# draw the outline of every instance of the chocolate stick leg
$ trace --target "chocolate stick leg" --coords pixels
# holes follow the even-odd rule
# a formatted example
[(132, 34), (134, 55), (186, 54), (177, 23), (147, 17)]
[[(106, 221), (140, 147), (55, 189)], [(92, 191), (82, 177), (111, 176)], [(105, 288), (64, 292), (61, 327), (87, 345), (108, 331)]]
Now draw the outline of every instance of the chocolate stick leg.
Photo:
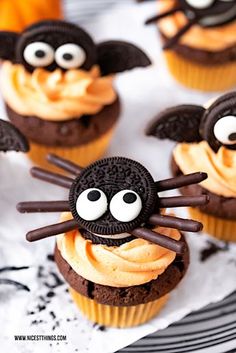
[(155, 225), (172, 228), (177, 229), (181, 231), (198, 232), (202, 230), (203, 226), (201, 223), (193, 220), (186, 219), (170, 216), (157, 214), (153, 214), (149, 219), (148, 223)]
[(72, 174), (77, 175), (83, 170), (83, 168), (68, 160), (62, 158), (53, 154), (48, 154), (47, 157), (47, 161), (56, 166)]
[(207, 195), (201, 195), (199, 196), (185, 196), (167, 197), (159, 198), (157, 202), (157, 204), (160, 208), (179, 207), (183, 207), (200, 206), (208, 204), (209, 198)]
[(17, 210), (21, 213), (28, 213), (47, 212), (61, 212), (70, 211), (69, 205), (68, 201), (33, 201), (31, 202), (22, 202), (17, 204)]
[(170, 49), (172, 47), (176, 44), (177, 44), (178, 40), (195, 24), (199, 21), (197, 20), (199, 19), (195, 18), (191, 20), (188, 23), (180, 29), (175, 36), (171, 37), (163, 47), (164, 50)]
[(56, 173), (50, 172), (46, 170), (37, 167), (33, 167), (31, 170), (31, 175), (36, 178), (47, 182), (52, 184), (60, 186), (66, 188), (70, 188), (73, 182), (73, 179), (67, 177)]
[(57, 235), (65, 232), (74, 230), (78, 228), (78, 223), (73, 219), (74, 220), (70, 220), (56, 224), (36, 229), (36, 230), (31, 231), (26, 234), (26, 239), (30, 242), (31, 242), (43, 239), (49, 237)]
[(174, 8), (168, 11), (161, 13), (150, 18), (145, 21), (146, 26), (147, 25), (157, 21), (163, 18), (173, 14), (181, 10), (181, 7), (176, 7), (178, 8)]
[(193, 173), (172, 178), (158, 181), (155, 183), (157, 187), (158, 191), (158, 192), (163, 191), (175, 189), (185, 186), (186, 186), (199, 183), (206, 179), (207, 179), (207, 173), (199, 172), (195, 172), (197, 173)]
[(178, 241), (167, 236), (157, 233), (146, 228), (141, 228), (137, 228), (129, 233), (139, 238), (141, 238), (149, 241), (168, 249), (177, 253), (178, 254), (183, 254), (186, 246), (184, 242), (180, 241)]

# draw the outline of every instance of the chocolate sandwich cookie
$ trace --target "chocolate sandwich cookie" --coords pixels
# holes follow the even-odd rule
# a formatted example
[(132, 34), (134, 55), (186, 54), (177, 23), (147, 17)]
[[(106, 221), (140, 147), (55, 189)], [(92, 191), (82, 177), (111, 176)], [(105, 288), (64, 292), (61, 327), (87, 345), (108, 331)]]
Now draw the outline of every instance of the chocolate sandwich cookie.
[(26, 152), (29, 150), (29, 146), (27, 141), (25, 137), (23, 135), (18, 129), (8, 122), (0, 119), (0, 151), (6, 152), (9, 151), (17, 151)]
[(180, 176), (189, 172), (193, 172), (199, 168), (208, 173), (208, 180), (199, 185), (184, 186), (180, 190), (182, 194), (187, 196), (193, 193), (200, 196), (205, 195), (209, 197), (209, 203), (198, 207), (200, 212), (197, 216), (195, 211), (190, 213), (200, 218), (205, 226), (205, 230), (219, 238), (225, 240), (236, 240), (236, 176), (235, 172), (236, 168), (235, 162), (236, 144), (236, 92), (230, 92), (218, 98), (206, 108), (200, 106), (188, 105), (184, 105), (173, 107), (162, 112), (151, 122), (147, 129), (147, 134), (162, 139), (168, 138), (178, 143), (173, 152), (171, 167), (174, 176)]

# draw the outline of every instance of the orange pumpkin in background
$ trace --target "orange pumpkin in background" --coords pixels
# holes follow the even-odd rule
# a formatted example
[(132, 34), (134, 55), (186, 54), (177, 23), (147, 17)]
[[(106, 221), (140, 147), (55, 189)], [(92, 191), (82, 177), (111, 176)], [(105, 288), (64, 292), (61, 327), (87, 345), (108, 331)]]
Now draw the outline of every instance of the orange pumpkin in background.
[(58, 19), (62, 18), (62, 8), (60, 0), (0, 0), (0, 30), (21, 31), (26, 27), (37, 21), (44, 19)]

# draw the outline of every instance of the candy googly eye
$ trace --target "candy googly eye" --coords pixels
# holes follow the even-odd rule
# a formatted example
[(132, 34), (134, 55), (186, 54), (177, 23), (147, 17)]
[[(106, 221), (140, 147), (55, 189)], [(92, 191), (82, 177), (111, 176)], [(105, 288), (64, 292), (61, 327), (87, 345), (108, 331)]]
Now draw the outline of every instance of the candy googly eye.
[(142, 209), (142, 202), (140, 196), (135, 192), (131, 190), (123, 190), (114, 195), (110, 203), (110, 211), (114, 218), (119, 221), (122, 222), (128, 222), (132, 221), (136, 218), (137, 218), (140, 213)]
[(214, 134), (217, 140), (221, 142), (223, 144), (229, 145), (236, 144), (236, 116), (226, 116), (224, 117), (223, 117), (217, 121), (214, 127)]
[(95, 188), (89, 188), (82, 192), (79, 196), (76, 203), (76, 210), (79, 216), (83, 219), (87, 221), (93, 221), (98, 219), (106, 212), (108, 207), (108, 203), (107, 198), (105, 194), (102, 190)]
[(61, 68), (66, 69), (72, 69), (79, 68), (85, 62), (86, 58), (86, 54), (83, 48), (78, 45), (72, 43), (68, 43), (59, 47), (56, 51), (55, 55), (55, 59), (57, 63)]
[(33, 42), (26, 46), (23, 53), (23, 56), (26, 62), (34, 67), (45, 67), (51, 64), (54, 60), (54, 49), (48, 44), (44, 42)]
[(214, 0), (186, 0), (187, 4), (196, 9), (203, 9), (208, 8), (216, 1)]

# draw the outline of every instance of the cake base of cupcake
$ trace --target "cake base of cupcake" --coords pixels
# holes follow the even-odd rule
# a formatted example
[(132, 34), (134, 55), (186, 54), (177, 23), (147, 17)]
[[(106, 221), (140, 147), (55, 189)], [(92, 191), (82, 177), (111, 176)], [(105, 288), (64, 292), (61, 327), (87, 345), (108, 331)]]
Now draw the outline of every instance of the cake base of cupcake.
[(136, 326), (141, 324), (149, 320), (157, 314), (163, 307), (168, 299), (169, 293), (177, 286), (184, 276), (189, 264), (189, 250), (187, 244), (182, 234), (181, 239), (186, 245), (186, 250), (183, 255), (177, 255), (174, 261), (168, 266), (166, 270), (155, 279), (143, 284), (126, 287), (113, 287), (106, 285), (98, 284), (88, 280), (77, 273), (63, 257), (57, 246), (55, 248), (54, 258), (59, 270), (66, 281), (69, 285), (71, 295), (77, 306), (88, 319), (99, 324), (109, 326), (122, 328)]
[(183, 57), (177, 53), (171, 50), (169, 50), (164, 54), (169, 70), (173, 76), (178, 82), (187, 87), (204, 91), (218, 91), (230, 89), (236, 85), (236, 61), (226, 63), (210, 65), (205, 65), (192, 61)]
[(90, 321), (95, 322), (100, 325), (119, 328), (125, 328), (137, 326), (143, 324), (151, 319), (163, 308), (166, 303), (168, 299), (168, 294), (156, 300), (143, 304), (136, 305), (132, 306), (112, 306), (98, 303), (94, 300), (88, 298), (75, 291), (74, 289), (70, 288), (70, 292), (74, 301), (80, 310)]
[(56, 169), (46, 162), (45, 158), (48, 153), (53, 153), (59, 156), (70, 160), (84, 167), (102, 157), (106, 150), (112, 137), (115, 127), (120, 115), (121, 103), (118, 97), (115, 102), (105, 107), (99, 112), (93, 115), (85, 115), (81, 117), (63, 121), (50, 121), (34, 116), (23, 116), (14, 111), (9, 105), (6, 105), (6, 110), (9, 118), (16, 127), (27, 137), (30, 142), (30, 151), (28, 155), (34, 163), (52, 170)]
[(49, 153), (55, 154), (63, 158), (68, 159), (73, 162), (83, 167), (84, 167), (101, 158), (104, 154), (107, 149), (113, 134), (115, 128), (112, 128), (105, 133), (105, 134), (94, 140), (86, 144), (72, 147), (46, 146), (30, 142), (30, 150), (28, 154), (29, 158), (36, 164), (51, 170), (59, 170), (48, 164), (45, 157)]
[(227, 241), (236, 242), (236, 221), (230, 220), (225, 219), (206, 214), (196, 209), (190, 208), (189, 207), (189, 212), (190, 216), (194, 219), (196, 219), (204, 224), (204, 231), (220, 240)]

